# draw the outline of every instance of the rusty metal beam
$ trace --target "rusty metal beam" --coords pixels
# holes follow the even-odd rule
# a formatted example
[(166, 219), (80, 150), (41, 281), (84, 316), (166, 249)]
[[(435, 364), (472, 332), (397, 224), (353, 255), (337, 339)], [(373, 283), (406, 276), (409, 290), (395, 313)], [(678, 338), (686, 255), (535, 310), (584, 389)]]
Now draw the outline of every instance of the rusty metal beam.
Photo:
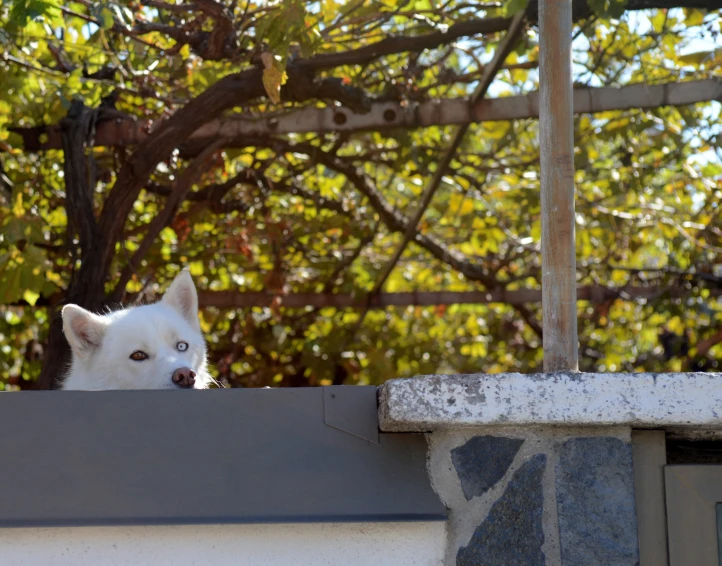
[[(504, 304), (512, 306), (540, 303), (542, 299), (541, 289), (519, 289), (515, 290), (476, 291), (429, 291), (382, 293), (373, 297), (368, 301), (364, 293), (291, 293), (276, 296), (272, 293), (235, 290), (213, 291), (199, 290), (199, 306), (225, 309), (271, 306), (276, 299), (286, 308), (329, 307), (344, 309), (359, 309), (368, 307), (375, 309), (391, 307), (488, 304)], [(684, 298), (692, 296), (692, 289), (679, 284), (667, 285), (629, 286), (615, 289), (599, 285), (577, 287), (577, 300), (599, 303), (616, 299), (626, 301), (649, 301)], [(35, 307), (57, 306), (63, 299), (64, 294), (60, 292), (48, 297), (42, 297), (35, 303)], [(722, 297), (722, 288), (706, 287), (711, 298)], [(132, 303), (138, 298), (134, 293), (126, 296), (126, 303)], [(9, 306), (29, 306), (26, 301), (22, 300)]]
[[(281, 295), (263, 292), (221, 291), (199, 291), (199, 303), (201, 307), (215, 307), (220, 309), (259, 307), (269, 306), (276, 300), (280, 301), (280, 305), (288, 308), (321, 307), (348, 308), (355, 309), (418, 306), (428, 306), (466, 304), (494, 304), (520, 305), (538, 303), (542, 301), (542, 291), (538, 289), (452, 292), (447, 291), (434, 292), (426, 291), (412, 292), (382, 293), (368, 298), (363, 294), (305, 293), (292, 293)], [(601, 286), (582, 286), (577, 289), (577, 300), (598, 303), (614, 299), (627, 300), (647, 300), (680, 298), (690, 296), (691, 290), (678, 285), (670, 287), (665, 286), (631, 287), (613, 289)], [(722, 296), (722, 289), (710, 289), (710, 296)]]

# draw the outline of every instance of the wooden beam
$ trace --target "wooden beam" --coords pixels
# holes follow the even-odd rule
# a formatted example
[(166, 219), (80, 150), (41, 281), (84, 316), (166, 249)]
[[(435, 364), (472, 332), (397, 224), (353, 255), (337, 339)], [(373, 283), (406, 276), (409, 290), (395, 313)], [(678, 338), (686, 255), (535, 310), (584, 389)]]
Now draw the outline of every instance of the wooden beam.
[[(221, 137), (231, 140), (228, 147), (242, 146), (244, 136), (273, 135), (292, 133), (359, 131), (398, 128), (414, 129), (438, 125), (461, 125), (473, 123), (535, 118), (539, 116), (539, 94), (535, 92), (528, 95), (480, 100), (470, 106), (467, 99), (447, 99), (408, 104), (404, 106), (394, 102), (373, 103), (369, 113), (359, 115), (343, 107), (308, 108), (262, 117), (235, 116), (213, 121), (198, 129), (187, 141), (191, 144), (204, 144)], [(680, 83), (668, 83), (656, 85), (632, 85), (619, 88), (578, 88), (573, 91), (574, 113), (591, 113), (638, 108), (648, 109), (666, 106), (680, 106), (722, 99), (722, 79), (705, 79)], [(145, 139), (154, 126), (152, 121), (128, 119), (108, 119), (98, 123), (94, 142), (96, 146), (125, 146), (137, 144)], [(59, 125), (9, 128), (23, 137), (25, 151), (37, 151), (62, 148)]]
[(540, 46), (540, 131), (542, 282), (542, 297), (544, 372), (578, 370), (578, 357), (575, 237), (573, 104), (571, 70), (572, 0), (539, 0)]

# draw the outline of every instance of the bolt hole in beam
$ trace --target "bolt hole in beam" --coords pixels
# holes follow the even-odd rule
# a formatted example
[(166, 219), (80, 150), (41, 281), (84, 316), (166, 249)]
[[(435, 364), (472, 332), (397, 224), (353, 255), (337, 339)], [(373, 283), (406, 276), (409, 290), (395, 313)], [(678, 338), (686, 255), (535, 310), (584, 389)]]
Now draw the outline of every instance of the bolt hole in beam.
[(392, 109), (388, 109), (384, 111), (383, 115), (383, 119), (387, 122), (393, 122), (396, 118), (396, 111)]
[(337, 125), (344, 125), (347, 121), (347, 116), (342, 112), (335, 112), (333, 116), (333, 122)]
[(548, 372), (561, 371), (578, 371), (575, 239), (573, 106), (571, 42), (572, 34), (572, 0), (539, 0), (540, 47), (540, 134), (542, 237), (542, 295), (544, 370)]

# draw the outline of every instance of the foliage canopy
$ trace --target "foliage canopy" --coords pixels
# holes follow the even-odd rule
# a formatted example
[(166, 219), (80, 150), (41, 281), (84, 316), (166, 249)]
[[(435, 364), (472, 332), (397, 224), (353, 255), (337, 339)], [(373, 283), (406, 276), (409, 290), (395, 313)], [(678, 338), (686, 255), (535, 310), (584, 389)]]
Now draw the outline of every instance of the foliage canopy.
[[(462, 0), (335, 0), (274, 2), (195, 0), (180, 5), (157, 0), (111, 2), (22, 0), (0, 6), (0, 226), (0, 387), (30, 387), (47, 364), (37, 386), (47, 388), (67, 352), (57, 324), (57, 306), (69, 300), (97, 310), (109, 303), (154, 300), (182, 267), (188, 265), (202, 293), (202, 322), (217, 375), (229, 386), (377, 383), (392, 377), (441, 372), (533, 371), (541, 369), (540, 303), (451, 304), (364, 309), (283, 306), (283, 297), (293, 293), (368, 293), (393, 253), (453, 131), (453, 126), (230, 136), (219, 135), (200, 144), (187, 139), (199, 126), (234, 115), (257, 118), (300, 108), (346, 107), (362, 116), (383, 101), (409, 109), (425, 101), (468, 97), (506, 32), (512, 14), (526, 9), (527, 24), (490, 88), (488, 98), (529, 95), (538, 88), (538, 33), (535, 2), (466, 2)], [(575, 117), (578, 284), (617, 292), (600, 300), (579, 302), (580, 366), (588, 372), (714, 368), (722, 357), (722, 222), (722, 159), (718, 101), (691, 105), (609, 111)], [(418, 229), (385, 285), (384, 292), (539, 289), (541, 280), (538, 121), (527, 118), (472, 123)], [(575, 0), (574, 78), (577, 88), (684, 82), (721, 77), (720, 11), (712, 0)], [(126, 116), (148, 121), (148, 135), (127, 146), (93, 139), (103, 122), (127, 124)], [(30, 127), (62, 123), (62, 143), (39, 153), (28, 148)], [(273, 297), (269, 305), (231, 309), (220, 292), (266, 291)], [(628, 288), (647, 287), (647, 299), (628, 299)], [(40, 143), (48, 142), (48, 131), (34, 132)]]

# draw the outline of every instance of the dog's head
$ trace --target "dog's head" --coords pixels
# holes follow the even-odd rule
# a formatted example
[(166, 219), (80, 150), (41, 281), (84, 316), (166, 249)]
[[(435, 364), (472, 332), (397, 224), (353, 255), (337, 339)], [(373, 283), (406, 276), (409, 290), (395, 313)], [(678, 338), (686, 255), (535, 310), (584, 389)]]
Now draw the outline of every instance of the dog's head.
[(199, 323), (197, 293), (189, 272), (184, 270), (175, 279), (161, 301), (154, 304), (129, 308), (101, 316), (92, 313), (76, 305), (66, 305), (62, 311), (64, 333), (73, 351), (73, 364), (64, 384), (64, 389), (153, 389), (206, 388), (211, 380), (206, 368), (206, 350)]

